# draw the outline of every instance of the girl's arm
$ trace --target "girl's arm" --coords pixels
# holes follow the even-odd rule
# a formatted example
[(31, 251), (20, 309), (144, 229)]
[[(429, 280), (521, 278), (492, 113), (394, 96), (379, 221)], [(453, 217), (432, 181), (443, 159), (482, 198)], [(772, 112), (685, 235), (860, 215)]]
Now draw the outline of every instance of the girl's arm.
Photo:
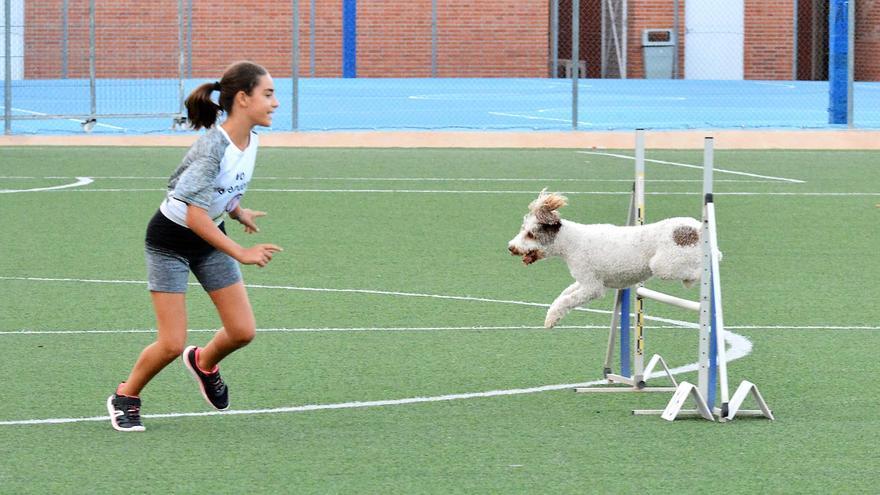
[(190, 229), (215, 248), (227, 254), (243, 264), (255, 264), (261, 267), (265, 266), (272, 258), (273, 254), (283, 249), (273, 244), (258, 244), (249, 248), (244, 248), (223, 233), (214, 223), (205, 209), (190, 204), (187, 208), (186, 222)]

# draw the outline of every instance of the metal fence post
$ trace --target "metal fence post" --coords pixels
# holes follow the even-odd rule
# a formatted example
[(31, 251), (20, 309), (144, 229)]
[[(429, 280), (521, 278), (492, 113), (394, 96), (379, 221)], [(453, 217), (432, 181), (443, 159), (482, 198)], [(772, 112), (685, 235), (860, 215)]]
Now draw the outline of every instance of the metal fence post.
[(185, 52), (184, 29), (184, 11), (183, 0), (178, 0), (178, 92), (179, 106), (178, 111), (182, 116), (184, 112), (184, 90)]
[(600, 0), (600, 74), (600, 78), (606, 78), (607, 76), (608, 65), (607, 60), (607, 30), (609, 29), (607, 20), (608, 12), (606, 0)]
[(61, 71), (61, 75), (62, 79), (68, 79), (69, 35), (69, 22), (68, 18), (69, 10), (69, 0), (63, 0), (62, 7), (62, 32)]
[(854, 98), (855, 42), (856, 20), (856, 0), (848, 0), (848, 42), (847, 65), (847, 124), (849, 128), (854, 128)]
[(550, 9), (550, 78), (558, 78), (558, 44), (559, 22), (559, 0), (551, 0)]
[(5, 71), (4, 78), (4, 123), (5, 134), (11, 134), (12, 87), (11, 82), (12, 63), (11, 62), (11, 4), (12, 0), (5, 0), (4, 11), (4, 67)]
[(192, 79), (192, 55), (193, 21), (193, 0), (187, 0), (187, 6), (186, 17), (187, 21), (186, 50), (187, 50), (186, 59), (186, 72), (185, 74), (187, 79)]
[(291, 76), (292, 82), (292, 111), (291, 124), (294, 131), (298, 129), (298, 103), (299, 95), (298, 89), (299, 67), (299, 48), (300, 43), (299, 38), (299, 0), (293, 0), (292, 9), (293, 9), (292, 18), (292, 72)]
[(316, 0), (311, 0), (310, 9), (310, 41), (309, 39), (310, 47), (310, 76), (314, 78), (316, 74), (315, 61), (315, 56), (316, 50), (315, 45), (316, 33), (315, 35), (316, 21)]
[(673, 79), (679, 79), (679, 58), (680, 36), (680, 0), (674, 0), (674, 11), (673, 30), (675, 34), (675, 42), (673, 60)]
[(438, 37), (438, 10), (437, 0), (432, 0), (431, 25), (431, 78), (437, 78), (437, 59)]
[(579, 71), (579, 22), (580, 4), (579, 0), (572, 0), (572, 53), (571, 57), (572, 89), (572, 129), (577, 131), (578, 125), (578, 93)]
[(89, 5), (89, 69), (90, 91), (90, 121), (94, 121), (97, 112), (96, 105), (96, 15), (95, 0), (90, 0)]
[(622, 63), (620, 69), (620, 79), (627, 79), (628, 61), (628, 9), (628, 0), (622, 0), (622, 8), (621, 12), (622, 22), (622, 33), (621, 37), (622, 53)]
[(798, 41), (800, 28), (799, 12), (798, 1), (793, 1), (793, 18), (792, 22), (793, 26), (793, 34), (792, 65), (792, 80), (794, 81), (798, 79), (798, 57), (799, 45)]

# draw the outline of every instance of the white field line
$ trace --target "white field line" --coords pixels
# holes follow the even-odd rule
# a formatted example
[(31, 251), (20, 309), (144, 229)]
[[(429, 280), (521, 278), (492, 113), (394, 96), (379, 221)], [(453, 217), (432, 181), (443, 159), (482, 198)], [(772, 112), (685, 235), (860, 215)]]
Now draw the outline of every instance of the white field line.
[(782, 87), (788, 89), (795, 89), (796, 86), (792, 84), (777, 83), (769, 82), (753, 82), (753, 84), (758, 85), (765, 85), (769, 86)]
[[(297, 177), (258, 176), (255, 180), (323, 181), (383, 182), (519, 182), (600, 182), (631, 183), (633, 179), (562, 178), (453, 178), (431, 177)], [(92, 179), (109, 180), (167, 180), (168, 176), (91, 176)], [(646, 179), (645, 182), (664, 183), (702, 183), (702, 179)], [(74, 177), (66, 176), (48, 176), (44, 177), (24, 176), (0, 176), (1, 180), (10, 179), (69, 179)], [(772, 183), (777, 181), (753, 179), (719, 179), (714, 182), (743, 183)]]
[[(11, 110), (31, 115), (39, 115), (41, 116), (50, 115), (46, 113), (29, 110), (11, 107)], [(106, 124), (101, 123), (97, 123), (94, 125), (112, 129), (124, 131), (128, 130), (127, 128)], [(70, 118), (66, 119), (62, 119), (68, 121), (77, 123), (82, 125), (82, 120)], [(1, 105), (0, 108), (4, 108)]]
[[(489, 331), (545, 330), (547, 330), (542, 326), (445, 326), (423, 327), (308, 327), (286, 328), (258, 328), (257, 333), (332, 333), (351, 332), (355, 333), (364, 332), (428, 332), (451, 331), (472, 331), (476, 332)], [(132, 334), (155, 333), (156, 329), (121, 329), (85, 330), (41, 329), (43, 330), (22, 329), (16, 330), (0, 331), (0, 336), (7, 335), (71, 335)], [(549, 331), (572, 330), (607, 330), (609, 325), (560, 325)], [(189, 329), (188, 332), (199, 333), (211, 333), (216, 332), (217, 328), (212, 329)], [(651, 326), (650, 329), (681, 329), (681, 326)]]
[[(327, 404), (316, 404), (286, 407), (260, 409), (148, 414), (142, 417), (150, 419), (211, 416), (273, 414), (361, 408), (391, 406), (507, 396), (521, 395), (570, 389), (577, 387), (586, 387), (605, 384), (606, 380), (595, 380), (590, 382), (557, 384), (514, 389), (452, 394), (435, 396), (369, 401), (361, 401)], [(96, 416), (92, 417), (35, 419), (0, 421), (0, 426), (12, 426), (93, 422), (107, 421), (109, 416)], [(727, 352), (727, 363), (741, 358), (751, 353), (752, 345), (748, 338), (725, 331), (725, 340), (730, 346)], [(698, 362), (670, 369), (670, 374), (680, 374), (698, 370)], [(660, 371), (650, 374), (649, 378), (665, 376), (664, 372)]]
[[(547, 308), (550, 304), (542, 303), (461, 296), (415, 293), (366, 289), (349, 289), (304, 287), (252, 284), (244, 284), (248, 288), (254, 288), (314, 292), (346, 293), (374, 295), (385, 295), (407, 297), (429, 298), (447, 300), (481, 302)], [(146, 285), (146, 281), (120, 280), (86, 279), (34, 277), (14, 277), (0, 276), (0, 280), (9, 280), (47, 282), (64, 282), (110, 284)], [(700, 328), (697, 323), (676, 320), (654, 316), (644, 315), (645, 320), (655, 321), (672, 325), (682, 328)], [(574, 311), (586, 312), (609, 315), (612, 311), (589, 308), (577, 307)], [(198, 286), (198, 282), (190, 282), (189, 285)]]
[[(454, 331), (471, 331), (475, 332), (492, 331), (543, 330), (555, 332), (566, 330), (608, 330), (608, 325), (558, 325), (551, 330), (547, 330), (542, 326), (512, 325), (514, 326), (444, 326), (422, 327), (307, 327), (285, 328), (258, 328), (257, 333), (338, 333), (387, 332), (431, 332)], [(54, 329), (20, 329), (0, 331), (0, 336), (53, 335), (94, 335), (117, 334), (150, 334), (155, 333), (157, 329), (108, 329), (76, 330)], [(742, 330), (848, 330), (871, 331), (880, 330), (880, 326), (869, 326), (809, 325), (805, 326), (785, 325), (736, 325), (727, 327), (729, 331)], [(682, 325), (651, 325), (649, 330), (656, 330), (683, 329)], [(208, 329), (187, 329), (192, 333), (216, 333), (216, 328)]]
[(727, 328), (742, 330), (775, 330), (779, 329), (784, 330), (867, 330), (871, 331), (876, 330), (880, 330), (880, 326), (856, 325), (809, 325), (803, 326), (781, 325), (738, 325), (740, 326), (728, 327)]
[[(418, 100), (460, 101), (472, 101), (479, 98), (484, 98), (487, 93), (446, 93), (444, 94), (424, 94), (410, 95), (406, 97), (407, 99)], [(566, 88), (570, 87), (570, 83), (552, 83), (543, 85), (542, 89), (551, 90), (561, 88)], [(522, 93), (488, 93), (491, 97), (496, 98), (500, 97), (517, 98), (522, 97)], [(592, 88), (592, 86), (587, 84), (581, 84), (579, 88)]]
[[(393, 194), (474, 194), (497, 195), (512, 194), (535, 195), (537, 191), (531, 190), (420, 190), (402, 189), (299, 189), (249, 188), (248, 190), (254, 192), (281, 193), (331, 193), (378, 194), (382, 193)], [(735, 192), (729, 192), (715, 193), (716, 196), (780, 196), (803, 197), (869, 197), (880, 196), (880, 192)], [(102, 193), (107, 192), (165, 192), (166, 188), (91, 188), (89, 189), (65, 189), (50, 192)], [(631, 191), (557, 191), (566, 195), (631, 195)], [(649, 196), (675, 196), (684, 195), (691, 196), (698, 193), (693, 191), (687, 192), (683, 191), (679, 192), (648, 191), (644, 193)]]
[[(715, 172), (765, 179), (794, 183), (805, 183), (805, 181), (795, 179), (780, 177), (762, 175), (716, 168), (713, 168)], [(646, 162), (664, 164), (687, 168), (690, 168), (702, 170), (704, 166), (652, 159), (645, 159)], [(578, 151), (578, 153), (614, 157), (631, 160), (635, 160), (634, 156), (603, 152), (585, 151)]]
[[(520, 114), (500, 112), (486, 112), (490, 115), (509, 117), (521, 118), (529, 120), (538, 120), (547, 121), (562, 122), (571, 123), (571, 119), (559, 118), (542, 117), (531, 115)], [(578, 121), (578, 124), (587, 125), (593, 125), (593, 123), (584, 121)]]
[[(426, 298), (506, 304), (547, 308), (549, 304), (510, 300), (505, 300), (473, 297), (391, 291), (387, 291), (368, 289), (355, 289), (321, 288), (255, 284), (244, 284), (248, 288), (254, 288), (312, 292), (348, 293), (359, 294)], [(109, 284), (122, 284), (146, 286), (147, 281), (125, 280), (90, 279), (38, 277), (16, 277), (0, 276), (0, 280), (46, 282), (63, 282)], [(575, 310), (602, 314), (611, 314), (611, 311), (586, 308), (575, 308)], [(676, 322), (672, 320), (662, 320), (668, 322), (673, 322), (681, 327), (690, 327), (690, 322)], [(190, 282), (189, 285), (198, 286), (198, 282)]]
[[(254, 288), (314, 292), (347, 293), (375, 295), (384, 295), (493, 303), (546, 308), (550, 304), (521, 301), (459, 296), (362, 289), (342, 289), (253, 284), (245, 284), (249, 288)], [(59, 282), (136, 285), (146, 286), (146, 281), (101, 279), (56, 278), (44, 277), (20, 277), (0, 276), (0, 280), (42, 282)], [(833, 330), (854, 329), (874, 330), (880, 327), (863, 326), (792, 326), (751, 325), (747, 326), (727, 326), (728, 329), (829, 329)], [(652, 328), (699, 328), (698, 323), (645, 315), (646, 319), (670, 325), (670, 327), (653, 326)], [(424, 329), (472, 330), (485, 329), (544, 328), (525, 326), (521, 327), (425, 327)], [(53, 333), (47, 330), (17, 330), (0, 332), (0, 334), (11, 335), (25, 333)], [(364, 327), (363, 330), (414, 330), (409, 327)], [(573, 310), (608, 315), (612, 311), (580, 307)], [(122, 330), (99, 330), (83, 331), (75, 330), (67, 333), (107, 333), (126, 332)], [(261, 331), (323, 331), (319, 328), (313, 329), (264, 329)], [(559, 326), (558, 328), (573, 328), (589, 329), (593, 326)], [(324, 330), (353, 331), (358, 329), (344, 328)], [(152, 330), (134, 329), (130, 332), (151, 332)], [(198, 282), (190, 282), (189, 285), (198, 286)], [(191, 331), (213, 331), (215, 330), (189, 330)], [(607, 328), (607, 326), (599, 326), (598, 328)]]
[(0, 189), (0, 193), (13, 193), (30, 192), (53, 191), (71, 188), (78, 187), (90, 184), (94, 182), (92, 178), (84, 177), (76, 177), (77, 181), (74, 183), (48, 187), (24, 189)]
[[(241, 410), (150, 414), (143, 417), (154, 419), (211, 416), (220, 415), (249, 415), (291, 413), (330, 410), (390, 406), (518, 395), (563, 390), (578, 387), (586, 387), (604, 384), (606, 380), (597, 380), (588, 382), (549, 385), (526, 388), (442, 395), (438, 396), (369, 401), (359, 401), (329, 404), (316, 404), (275, 408)], [(35, 419), (0, 421), (0, 426), (13, 426), (94, 422), (106, 421), (109, 417), (103, 416), (92, 417)], [(751, 353), (752, 343), (743, 336), (727, 331), (724, 339), (730, 346), (727, 352), (727, 363), (741, 358)], [(143, 282), (76, 279), (60, 279), (5, 277), (0, 278), (8, 280), (72, 281), (108, 283), (130, 283), (143, 284)], [(697, 370), (698, 362), (670, 369), (671, 374), (679, 374)], [(825, 328), (823, 327), (793, 327), (744, 326), (735, 328)], [(368, 293), (402, 295), (411, 294), (386, 291), (367, 291)], [(432, 329), (467, 329), (468, 327), (422, 327), (423, 330)], [(474, 298), (454, 296), (440, 296), (446, 298), (469, 300)], [(829, 327), (836, 328), (876, 329), (878, 327)], [(661, 370), (650, 375), (650, 377), (658, 377), (664, 375)], [(290, 288), (285, 286), (254, 286), (265, 288)], [(289, 331), (294, 329), (266, 329), (262, 331)], [(479, 298), (480, 301), (511, 302)], [(547, 306), (533, 303), (524, 303), (533, 306)], [(401, 331), (403, 327), (391, 327)], [(565, 327), (569, 328), (592, 328), (590, 327)], [(328, 331), (328, 329), (314, 329), (318, 331)], [(484, 329), (505, 327), (482, 327)], [(475, 330), (481, 327), (469, 327)], [(429, 295), (415, 294), (422, 297)], [(347, 292), (353, 290), (341, 290)]]

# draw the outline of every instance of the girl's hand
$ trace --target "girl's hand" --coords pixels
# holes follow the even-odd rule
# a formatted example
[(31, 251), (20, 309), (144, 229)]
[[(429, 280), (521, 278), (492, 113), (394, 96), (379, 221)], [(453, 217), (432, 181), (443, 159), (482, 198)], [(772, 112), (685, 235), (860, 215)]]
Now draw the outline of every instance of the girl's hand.
[(272, 244), (258, 244), (252, 247), (243, 249), (236, 258), (241, 264), (255, 264), (263, 268), (272, 258), (274, 253), (283, 251), (282, 247)]
[(253, 210), (246, 208), (238, 208), (235, 215), (232, 217), (245, 227), (245, 232), (250, 234), (260, 232), (255, 222), (255, 219), (266, 215), (266, 212)]

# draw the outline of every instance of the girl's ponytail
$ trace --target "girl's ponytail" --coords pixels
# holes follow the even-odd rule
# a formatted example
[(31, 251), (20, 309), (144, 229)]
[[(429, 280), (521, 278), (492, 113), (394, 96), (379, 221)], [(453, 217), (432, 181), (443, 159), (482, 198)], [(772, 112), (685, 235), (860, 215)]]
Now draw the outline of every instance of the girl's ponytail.
[[(250, 96), (254, 89), (259, 83), (260, 78), (268, 73), (264, 67), (249, 61), (242, 61), (233, 64), (226, 69), (220, 81), (202, 84), (189, 95), (185, 101), (189, 121), (194, 129), (207, 128), (214, 126), (221, 111), (231, 114), (233, 110), (234, 99), (240, 91)], [(213, 91), (217, 91), (219, 105), (211, 100), (210, 96)]]
[(216, 87), (220, 85), (216, 83), (206, 83), (199, 86), (189, 95), (185, 101), (185, 106), (187, 110), (187, 117), (193, 129), (210, 128), (216, 123), (221, 107), (212, 101), (210, 95), (214, 90), (221, 91)]

